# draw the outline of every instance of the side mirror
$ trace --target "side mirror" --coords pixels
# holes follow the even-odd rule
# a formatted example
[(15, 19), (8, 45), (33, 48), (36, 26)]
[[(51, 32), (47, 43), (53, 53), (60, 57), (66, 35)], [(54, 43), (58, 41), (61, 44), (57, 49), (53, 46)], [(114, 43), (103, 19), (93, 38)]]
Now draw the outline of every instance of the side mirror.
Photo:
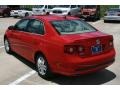
[(16, 28), (13, 26), (9, 26), (8, 29), (10, 30), (14, 30)]

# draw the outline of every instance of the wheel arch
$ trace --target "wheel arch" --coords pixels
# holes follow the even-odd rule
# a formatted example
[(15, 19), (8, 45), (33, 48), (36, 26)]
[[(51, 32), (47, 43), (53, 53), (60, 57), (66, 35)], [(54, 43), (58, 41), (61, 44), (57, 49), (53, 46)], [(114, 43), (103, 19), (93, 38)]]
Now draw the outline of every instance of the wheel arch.
[(36, 59), (38, 55), (41, 55), (47, 60), (45, 55), (42, 51), (38, 50), (40, 51), (36, 51), (34, 54), (34, 61), (36, 64)]

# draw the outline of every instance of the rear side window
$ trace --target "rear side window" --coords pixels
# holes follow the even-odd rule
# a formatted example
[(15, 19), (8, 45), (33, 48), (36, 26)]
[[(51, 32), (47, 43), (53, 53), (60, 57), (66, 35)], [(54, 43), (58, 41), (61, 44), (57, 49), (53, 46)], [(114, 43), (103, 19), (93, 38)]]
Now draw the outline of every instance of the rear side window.
[(30, 20), (24, 19), (22, 20), (21, 20), (15, 25), (16, 29), (20, 30), (21, 31), (25, 31), (29, 21)]
[(91, 32), (96, 31), (96, 29), (92, 27), (92, 26), (85, 22), (80, 20), (62, 20), (58, 21), (52, 21), (52, 24), (53, 26), (57, 31), (58, 32), (61, 34), (75, 34), (80, 33)]
[(27, 29), (29, 32), (39, 34), (44, 34), (44, 26), (42, 22), (37, 20), (34, 20), (30, 21), (30, 22)]

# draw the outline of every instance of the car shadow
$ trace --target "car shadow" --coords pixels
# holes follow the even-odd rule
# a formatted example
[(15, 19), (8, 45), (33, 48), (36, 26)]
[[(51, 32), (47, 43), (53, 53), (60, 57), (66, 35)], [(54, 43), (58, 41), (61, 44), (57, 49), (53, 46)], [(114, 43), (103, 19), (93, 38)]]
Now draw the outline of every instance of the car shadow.
[(12, 55), (20, 61), (24, 63), (22, 64), (24, 64), (30, 67), (31, 69), (36, 70), (35, 64), (32, 63), (27, 60), (19, 55), (13, 52)]
[[(48, 81), (58, 84), (63, 85), (98, 85), (106, 83), (114, 79), (116, 76), (113, 72), (106, 69), (105, 69), (103, 70), (102, 70), (98, 72), (86, 75), (78, 76), (71, 77), (60, 75), (55, 75), (55, 77), (49, 79)], [(31, 69), (36, 70), (35, 65), (32, 63), (23, 58), (15, 53), (13, 53), (14, 58), (15, 57), (26, 65), (30, 67)]]
[(100, 20), (101, 19), (95, 20), (91, 18), (87, 18), (86, 20), (85, 18), (85, 21), (90, 22), (95, 22)]
[(11, 17), (6, 17), (0, 16), (0, 18), (9, 18)]
[(110, 21), (110, 20), (105, 23), (107, 23), (118, 24), (120, 24), (120, 21)]
[(54, 77), (51, 81), (58, 84), (63, 85), (98, 85), (106, 83), (114, 79), (116, 76), (114, 73), (106, 69), (103, 70), (99, 72), (86, 75), (78, 76), (70, 77), (64, 76), (60, 76), (60, 75), (55, 78)]

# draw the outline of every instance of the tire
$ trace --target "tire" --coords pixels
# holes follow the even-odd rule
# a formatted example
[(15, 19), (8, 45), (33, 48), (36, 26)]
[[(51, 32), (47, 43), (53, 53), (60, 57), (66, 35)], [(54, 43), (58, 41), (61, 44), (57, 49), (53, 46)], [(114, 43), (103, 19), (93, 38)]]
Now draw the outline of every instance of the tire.
[(98, 19), (95, 17), (91, 20), (94, 22)]
[(94, 21), (95, 21), (99, 20), (97, 15), (94, 15), (93, 20)]
[(29, 16), (29, 13), (25, 13), (25, 17)]
[(71, 16), (71, 13), (69, 11), (68, 16)]
[(3, 17), (8, 17), (9, 15), (5, 13), (4, 12)]
[(17, 18), (19, 16), (14, 16), (12, 17)]
[(10, 44), (7, 38), (4, 39), (4, 44), (6, 53), (11, 54), (12, 52), (10, 45)]
[(37, 71), (39, 76), (45, 79), (48, 79), (52, 77), (53, 75), (49, 67), (48, 63), (46, 59), (43, 55), (39, 54), (38, 56), (37, 54), (36, 61), (36, 65)]
[(95, 21), (100, 20), (100, 16), (97, 14), (96, 13), (93, 17), (93, 21)]
[(97, 16), (97, 20), (100, 20), (100, 16)]
[(108, 21), (109, 20), (104, 20), (104, 23), (107, 23)]

